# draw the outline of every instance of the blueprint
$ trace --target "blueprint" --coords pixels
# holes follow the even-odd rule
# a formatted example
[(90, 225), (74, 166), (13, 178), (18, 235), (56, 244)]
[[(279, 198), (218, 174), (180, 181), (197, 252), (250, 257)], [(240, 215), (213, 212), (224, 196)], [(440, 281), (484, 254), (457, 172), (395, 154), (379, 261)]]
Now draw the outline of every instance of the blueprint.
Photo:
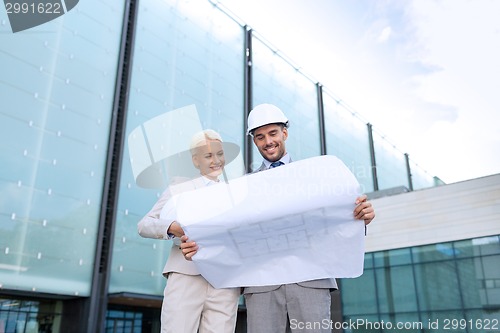
[(281, 167), (247, 175), (231, 181), (174, 196), (168, 204), (169, 209), (175, 211), (175, 218), (181, 225), (190, 239), (197, 242), (199, 249), (193, 260), (201, 274), (216, 288), (271, 285), (298, 282), (324, 278), (352, 278), (362, 275), (364, 258), (364, 222), (353, 219), (354, 202), (359, 193), (359, 185), (352, 173), (339, 159), (333, 156), (320, 156), (294, 162)]

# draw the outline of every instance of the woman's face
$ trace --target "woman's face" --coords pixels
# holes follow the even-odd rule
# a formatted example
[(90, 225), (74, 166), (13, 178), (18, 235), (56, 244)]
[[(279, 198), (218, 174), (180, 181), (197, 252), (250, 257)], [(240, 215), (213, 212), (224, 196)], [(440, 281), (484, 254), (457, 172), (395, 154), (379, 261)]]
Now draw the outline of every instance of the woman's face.
[(200, 170), (200, 174), (212, 180), (216, 181), (219, 175), (221, 174), (225, 164), (225, 158), (222, 144), (219, 140), (215, 140), (207, 139), (205, 144), (195, 148), (195, 152), (192, 158), (193, 163), (196, 168)]

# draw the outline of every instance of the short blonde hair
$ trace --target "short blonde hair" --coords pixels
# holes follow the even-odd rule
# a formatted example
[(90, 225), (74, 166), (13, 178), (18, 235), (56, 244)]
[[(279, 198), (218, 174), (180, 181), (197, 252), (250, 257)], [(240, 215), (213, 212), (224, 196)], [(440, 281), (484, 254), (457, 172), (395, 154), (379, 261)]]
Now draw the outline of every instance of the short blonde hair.
[(223, 142), (222, 138), (219, 133), (214, 130), (210, 129), (206, 129), (206, 130), (201, 131), (194, 134), (191, 140), (190, 145), (191, 154), (194, 155), (196, 152), (196, 148), (200, 146), (205, 145), (207, 140), (217, 140), (221, 142)]

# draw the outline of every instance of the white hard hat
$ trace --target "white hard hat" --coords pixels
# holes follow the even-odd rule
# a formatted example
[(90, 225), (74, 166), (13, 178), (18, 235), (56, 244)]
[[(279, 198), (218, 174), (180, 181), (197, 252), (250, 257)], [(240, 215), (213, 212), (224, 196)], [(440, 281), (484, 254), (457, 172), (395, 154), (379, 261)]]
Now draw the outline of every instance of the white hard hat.
[(270, 104), (260, 104), (254, 108), (249, 114), (247, 124), (247, 135), (252, 135), (252, 132), (259, 127), (270, 124), (281, 123), (285, 125), (288, 129), (289, 123), (287, 118), (283, 112), (279, 108), (274, 105)]

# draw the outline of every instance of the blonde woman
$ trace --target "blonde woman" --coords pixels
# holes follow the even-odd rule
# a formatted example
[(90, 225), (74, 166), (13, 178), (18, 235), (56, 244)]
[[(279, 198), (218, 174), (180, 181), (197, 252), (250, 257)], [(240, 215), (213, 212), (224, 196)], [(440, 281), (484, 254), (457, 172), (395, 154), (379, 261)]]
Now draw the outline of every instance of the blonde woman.
[(162, 213), (165, 205), (175, 192), (191, 190), (204, 187), (219, 182), (219, 177), (222, 173), (226, 162), (226, 157), (221, 136), (213, 130), (205, 130), (193, 136), (190, 147), (191, 159), (195, 168), (199, 170), (199, 176), (184, 182), (178, 188), (172, 185), (165, 191), (151, 210), (138, 222), (138, 232), (142, 237), (158, 239), (175, 239), (170, 254), (162, 273), (167, 279), (161, 314), (161, 333), (233, 333), (235, 329), (238, 301), (240, 294), (240, 288), (215, 289), (198, 272), (193, 262), (185, 259), (179, 247), (179, 238), (185, 234), (178, 222), (163, 217), (169, 215)]

